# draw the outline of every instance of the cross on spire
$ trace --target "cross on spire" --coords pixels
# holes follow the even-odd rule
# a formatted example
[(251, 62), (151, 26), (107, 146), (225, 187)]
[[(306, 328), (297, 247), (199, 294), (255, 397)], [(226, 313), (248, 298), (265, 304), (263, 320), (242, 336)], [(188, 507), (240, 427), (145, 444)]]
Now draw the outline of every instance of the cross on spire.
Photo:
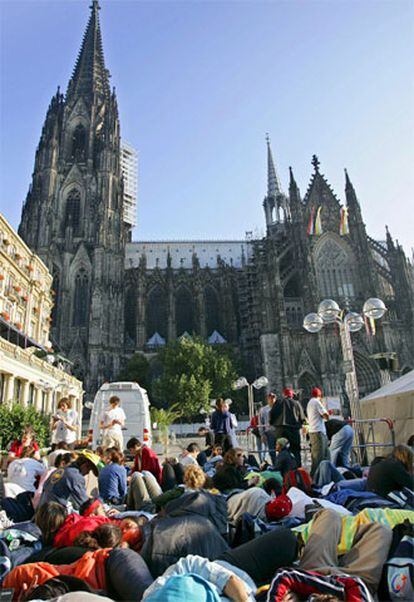
[(315, 173), (319, 173), (319, 168), (320, 162), (317, 156), (314, 154), (312, 157), (312, 161), (311, 161), (313, 168), (314, 166)]

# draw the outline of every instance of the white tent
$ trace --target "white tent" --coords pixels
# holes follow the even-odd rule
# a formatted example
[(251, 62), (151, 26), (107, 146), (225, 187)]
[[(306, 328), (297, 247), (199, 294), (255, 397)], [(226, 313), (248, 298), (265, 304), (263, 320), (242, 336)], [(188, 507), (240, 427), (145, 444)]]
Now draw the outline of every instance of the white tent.
[[(396, 444), (405, 444), (410, 436), (414, 433), (414, 369), (408, 373), (376, 390), (364, 398), (360, 402), (362, 415), (363, 419), (385, 418), (393, 419), (394, 425)], [(385, 423), (379, 423), (375, 428), (375, 437), (378, 442), (389, 442), (389, 429)]]

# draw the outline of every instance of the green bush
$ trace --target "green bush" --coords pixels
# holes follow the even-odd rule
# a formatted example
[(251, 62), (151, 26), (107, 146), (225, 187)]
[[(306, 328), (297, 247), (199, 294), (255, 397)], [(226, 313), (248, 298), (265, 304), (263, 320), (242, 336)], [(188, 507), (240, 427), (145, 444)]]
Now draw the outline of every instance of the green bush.
[(36, 434), (36, 440), (40, 447), (48, 446), (50, 439), (50, 417), (42, 414), (32, 406), (24, 407), (16, 403), (10, 406), (5, 404), (0, 404), (0, 449), (6, 449), (9, 444), (17, 438), (20, 438), (23, 427), (28, 426), (32, 426)]

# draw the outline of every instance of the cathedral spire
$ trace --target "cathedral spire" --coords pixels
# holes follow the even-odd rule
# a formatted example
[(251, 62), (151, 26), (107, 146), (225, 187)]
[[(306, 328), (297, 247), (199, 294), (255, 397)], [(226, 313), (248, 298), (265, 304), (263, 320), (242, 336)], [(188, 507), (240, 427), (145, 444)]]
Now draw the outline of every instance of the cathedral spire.
[(274, 162), (271, 148), (270, 143), (270, 139), (269, 134), (266, 134), (267, 150), (267, 162), (268, 180), (268, 184), (267, 197), (275, 197), (279, 194), (282, 194), (281, 186), (276, 170)]
[(72, 76), (69, 82), (67, 93), (67, 99), (75, 95), (91, 97), (95, 92), (104, 96), (109, 96), (110, 92), (109, 81), (109, 74), (105, 67), (99, 18), (99, 12), (100, 8), (98, 0), (93, 0), (91, 7), (90, 5), (91, 12)]
[(345, 191), (347, 206), (352, 208), (353, 207), (360, 210), (360, 206), (356, 194), (354, 187), (350, 179), (348, 174), (347, 169), (344, 169), (345, 175)]

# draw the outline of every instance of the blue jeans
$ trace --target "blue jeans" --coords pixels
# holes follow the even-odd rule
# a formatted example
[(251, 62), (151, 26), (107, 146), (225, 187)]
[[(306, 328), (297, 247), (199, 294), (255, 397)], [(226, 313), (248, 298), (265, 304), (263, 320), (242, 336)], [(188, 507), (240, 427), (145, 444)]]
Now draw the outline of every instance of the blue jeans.
[(330, 448), (331, 462), (336, 466), (342, 466), (346, 468), (350, 468), (350, 453), (352, 448), (354, 436), (354, 431), (350, 425), (345, 425), (331, 438)]
[(324, 460), (320, 462), (313, 476), (313, 482), (316, 487), (320, 488), (327, 484), (331, 482), (337, 483), (341, 481), (344, 481), (344, 477), (342, 475), (331, 462)]
[(272, 464), (274, 465), (276, 461), (276, 450), (275, 452), (276, 440), (277, 436), (275, 432), (271, 430), (267, 430), (265, 433), (265, 437), (266, 437), (269, 454), (270, 455)]
[(349, 480), (345, 480), (337, 483), (337, 489), (351, 489), (357, 491), (366, 491), (366, 484), (367, 478), (364, 477), (362, 478), (353, 479)]

